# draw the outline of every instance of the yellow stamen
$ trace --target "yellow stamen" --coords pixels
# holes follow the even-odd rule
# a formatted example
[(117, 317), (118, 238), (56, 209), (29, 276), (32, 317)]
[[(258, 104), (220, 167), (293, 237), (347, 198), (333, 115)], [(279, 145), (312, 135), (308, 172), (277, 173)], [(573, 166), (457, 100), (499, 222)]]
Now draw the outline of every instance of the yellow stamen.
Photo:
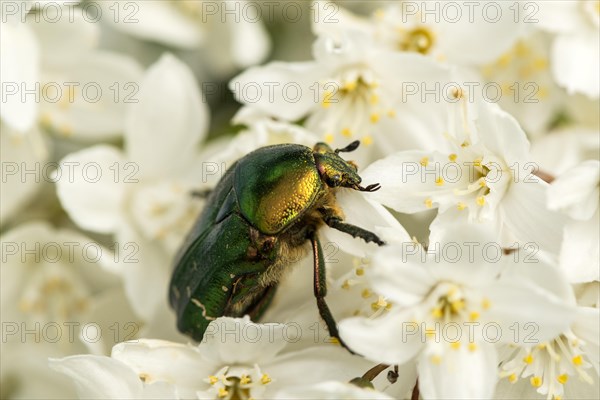
[(437, 365), (441, 364), (441, 357), (437, 355), (432, 355), (430, 359), (433, 364)]
[(341, 284), (342, 289), (349, 289), (350, 287), (349, 281), (346, 278), (342, 284), (342, 286)]
[(374, 94), (372, 94), (369, 99), (370, 104), (374, 105), (378, 103), (379, 102), (379, 98), (378, 95)]
[(334, 135), (330, 133), (328, 134), (326, 134), (324, 138), (325, 142), (329, 144), (333, 143), (334, 139)]
[(574, 365), (578, 366), (582, 365), (582, 356), (580, 355), (576, 355), (578, 356), (573, 357), (572, 362)]
[(420, 163), (421, 165), (426, 167), (428, 165), (429, 161), (428, 157), (423, 157), (420, 161)]
[(435, 181), (436, 185), (438, 186), (442, 186), (444, 183), (444, 179), (442, 177), (438, 177)]
[(427, 209), (428, 208), (432, 208), (432, 199), (430, 198), (426, 198), (428, 199), (425, 199), (424, 203)]
[(518, 379), (517, 375), (513, 373), (514, 374), (511, 374), (508, 378), (509, 382), (514, 383), (518, 380)]
[(533, 356), (530, 354), (527, 355), (527, 356), (523, 358), (523, 361), (527, 364), (531, 364), (533, 361)]
[(451, 162), (455, 162), (457, 158), (457, 155), (455, 154), (450, 154), (448, 157)]
[(215, 376), (212, 375), (208, 377), (209, 381), (210, 384), (213, 385), (219, 381), (219, 379)]
[(370, 122), (374, 124), (378, 122), (380, 118), (380, 115), (377, 113), (372, 113), (370, 116)]
[(452, 342), (450, 345), (451, 348), (455, 350), (458, 350), (460, 348), (461, 344), (459, 341), (455, 341), (457, 342)]
[(357, 82), (355, 81), (346, 81), (343, 86), (343, 90), (350, 91), (348, 92), (355, 90), (357, 86)]
[(530, 381), (531, 385), (537, 388), (541, 386), (542, 385), (542, 381), (541, 377), (535, 376), (534, 376), (530, 378)]
[(441, 309), (439, 308), (434, 308), (432, 311), (432, 316), (435, 318), (441, 318), (443, 315), (443, 313)]
[(343, 128), (341, 132), (342, 135), (348, 137), (352, 136), (352, 133), (350, 129), (348, 128)]
[(228, 396), (229, 392), (223, 387), (221, 388), (219, 388), (217, 396), (220, 398), (224, 398)]
[(473, 352), (477, 350), (477, 345), (474, 343), (469, 343), (468, 347), (469, 351)]
[(489, 309), (491, 305), (491, 303), (489, 299), (483, 299), (482, 304), (482, 308), (485, 310)]
[(396, 116), (396, 112), (395, 111), (390, 109), (386, 113), (388, 117), (393, 118)]
[(372, 292), (368, 289), (364, 289), (361, 293), (361, 297), (366, 298), (370, 297), (372, 294)]
[(261, 382), (264, 386), (265, 385), (271, 382), (272, 380), (268, 374), (263, 374), (261, 378)]
[(363, 145), (368, 146), (372, 144), (373, 140), (374, 139), (370, 136), (368, 135), (363, 137), (362, 142)]
[(357, 276), (361, 276), (364, 275), (364, 268), (360, 267), (358, 268), (356, 268), (355, 272)]
[(470, 321), (475, 321), (479, 319), (480, 315), (478, 312), (474, 311), (472, 312), (471, 312), (469, 317), (470, 319)]
[(459, 202), (457, 205), (458, 210), (462, 210), (461, 211), (465, 209), (466, 208), (466, 204), (462, 202)]
[(557, 379), (559, 383), (564, 385), (568, 380), (568, 377), (570, 377), (566, 374), (562, 374), (558, 376)]
[(476, 201), (477, 205), (482, 206), (486, 205), (485, 204), (485, 198), (484, 196), (480, 196), (476, 198)]
[(248, 384), (252, 382), (251, 378), (248, 375), (244, 374), (243, 374), (240, 379), (240, 384), (244, 384), (242, 385)]

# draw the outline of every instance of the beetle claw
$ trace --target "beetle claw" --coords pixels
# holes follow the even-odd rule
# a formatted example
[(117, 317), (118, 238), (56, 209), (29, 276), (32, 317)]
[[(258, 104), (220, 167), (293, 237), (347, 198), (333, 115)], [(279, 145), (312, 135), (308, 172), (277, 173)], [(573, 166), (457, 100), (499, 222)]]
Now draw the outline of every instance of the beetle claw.
[(375, 183), (375, 184), (368, 185), (367, 187), (362, 187), (359, 185), (357, 185), (357, 189), (360, 191), (367, 192), (373, 192), (379, 190), (381, 187), (379, 183)]

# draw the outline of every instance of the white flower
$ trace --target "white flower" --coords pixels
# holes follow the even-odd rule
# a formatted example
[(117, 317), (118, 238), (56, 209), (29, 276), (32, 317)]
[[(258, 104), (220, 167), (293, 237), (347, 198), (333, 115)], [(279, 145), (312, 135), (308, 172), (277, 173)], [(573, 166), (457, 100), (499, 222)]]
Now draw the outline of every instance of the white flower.
[(565, 103), (566, 94), (555, 82), (550, 69), (550, 35), (538, 31), (534, 31), (518, 40), (515, 45), (493, 62), (482, 67), (481, 74), (485, 81), (501, 89), (499, 105), (516, 118), (530, 136), (538, 136), (545, 134), (550, 124), (556, 118), (556, 114)]
[[(114, 253), (79, 233), (68, 229), (55, 229), (43, 222), (30, 222), (10, 230), (1, 237), (2, 252), (1, 285), (1, 316), (3, 329), (2, 352), (2, 384), (10, 386), (11, 379), (15, 385), (16, 393), (59, 397), (68, 395), (61, 386), (61, 381), (53, 382), (50, 372), (44, 371), (47, 357), (65, 356), (90, 351), (104, 355), (119, 339), (114, 336), (123, 336), (123, 327), (128, 323), (137, 330), (139, 323), (130, 308), (123, 304), (125, 296), (116, 276), (108, 271), (114, 263)], [(38, 378), (45, 383), (45, 388), (35, 385), (25, 390), (20, 387)], [(26, 355), (26, 361), (19, 359)]]
[[(274, 62), (261, 67), (250, 68), (232, 80), (229, 85), (237, 100), (264, 113), (286, 121), (294, 121), (307, 117), (305, 127), (326, 142), (336, 147), (343, 147), (353, 140), (361, 139), (363, 143), (354, 156), (363, 161), (370, 143), (376, 143), (384, 135), (398, 135), (395, 118), (402, 119), (407, 111), (403, 106), (403, 82), (428, 83), (431, 88), (441, 79), (446, 77), (446, 70), (421, 55), (392, 52), (376, 48), (368, 37), (357, 31), (347, 31), (337, 39), (324, 34), (317, 39), (313, 47), (314, 61), (292, 63)], [(419, 141), (406, 132), (406, 142)]]
[(546, 209), (546, 194), (547, 184), (532, 174), (535, 164), (529, 161), (529, 144), (524, 133), (514, 119), (494, 104), (481, 101), (470, 102), (461, 92), (457, 103), (449, 105), (450, 110), (445, 119), (436, 113), (429, 113), (425, 128), (438, 133), (437, 152), (409, 151), (396, 153), (372, 164), (362, 174), (363, 180), (380, 182), (382, 189), (372, 194), (373, 199), (400, 212), (413, 213), (438, 207), (438, 215), (433, 225), (443, 227), (454, 219), (495, 225), (498, 238), (505, 246), (511, 246), (514, 241), (531, 242), (546, 250), (557, 252), (561, 241), (562, 217)]
[[(171, 258), (179, 246), (199, 211), (201, 202), (192, 198), (191, 191), (202, 186), (204, 172), (198, 147), (206, 133), (208, 122), (208, 110), (203, 103), (195, 80), (190, 70), (173, 56), (165, 55), (148, 70), (140, 88), (140, 101), (131, 108), (125, 132), (125, 151), (110, 146), (99, 145), (70, 154), (60, 162), (63, 170), (69, 165), (84, 166), (91, 162), (99, 165), (102, 176), (98, 181), (89, 179), (81, 173), (76, 174), (74, 179), (60, 179), (57, 183), (57, 193), (63, 206), (73, 220), (82, 228), (101, 233), (113, 234), (117, 242), (128, 247), (131, 260), (122, 264), (117, 271), (123, 277), (128, 296), (136, 312), (147, 321), (153, 320), (159, 309), (164, 309), (165, 318), (174, 318), (166, 308), (167, 286), (171, 270)], [(174, 324), (165, 324), (163, 320), (158, 327), (174, 329)]]
[(53, 22), (47, 17), (36, 17), (29, 13), (25, 22), (10, 21), (2, 24), (2, 86), (5, 91), (1, 117), (4, 122), (18, 132), (28, 131), (38, 122), (48, 129), (64, 136), (74, 135), (87, 140), (113, 138), (121, 134), (124, 125), (127, 102), (135, 102), (138, 83), (142, 70), (133, 59), (116, 53), (97, 49), (100, 31), (97, 25), (84, 19), (80, 8), (73, 12), (61, 8), (62, 17)]
[[(50, 150), (47, 141), (36, 127), (24, 133), (18, 133), (2, 122), (0, 137), (0, 158), (2, 162), (2, 189), (0, 193), (0, 224), (4, 225), (17, 215), (18, 211), (28, 204), (31, 199), (38, 191), (44, 183), (43, 179), (39, 176), (49, 157)], [(40, 171), (32, 173), (27, 174), (26, 171)]]
[(570, 282), (575, 283), (587, 282), (600, 280), (600, 234), (598, 228), (600, 224), (599, 200), (600, 196), (600, 160), (588, 160), (560, 175), (550, 186), (548, 194), (548, 207), (554, 210), (561, 210), (569, 215), (571, 219), (565, 227), (560, 257), (560, 263), (568, 277)]
[[(140, 398), (142, 394), (156, 386), (166, 388), (175, 393), (177, 398), (223, 399), (238, 398), (276, 398), (279, 390), (290, 387), (308, 385), (330, 380), (347, 381), (361, 374), (369, 363), (339, 347), (314, 347), (296, 352), (280, 354), (287, 343), (286, 326), (282, 324), (253, 324), (248, 317), (237, 319), (224, 317), (211, 322), (202, 344), (195, 346), (150, 339), (121, 343), (114, 347), (111, 357), (77, 356), (51, 361), (52, 367), (71, 376), (78, 385), (80, 397), (127, 397)], [(115, 388), (133, 388), (119, 395)]]
[(600, 79), (597, 72), (600, 68), (600, 3), (596, 0), (579, 0), (577, 1), (561, 1), (539, 2), (539, 22), (541, 27), (555, 34), (552, 52), (552, 68), (556, 81), (570, 93), (581, 93), (593, 98), (598, 98), (600, 94)]
[[(550, 399), (588, 399), (596, 398), (600, 383), (598, 376), (600, 369), (600, 311), (597, 307), (598, 302), (597, 295), (591, 304), (581, 304), (586, 302), (585, 290), (575, 297), (572, 290), (560, 287), (562, 283), (552, 279), (540, 279), (538, 273), (525, 272), (528, 276), (520, 274), (520, 279), (538, 282), (548, 290), (560, 297), (565, 303), (575, 306), (570, 326), (557, 335), (534, 346), (525, 346), (518, 348), (507, 348), (502, 361), (500, 375), (503, 379), (499, 382), (496, 397), (500, 398), (531, 397), (534, 390)], [(513, 275), (513, 279), (518, 277)]]
[[(538, 279), (557, 279), (561, 278), (549, 264), (527, 264), (521, 259), (517, 263), (512, 256), (502, 256), (500, 248), (496, 243), (496, 256), (490, 256), (483, 246), (494, 243), (494, 236), (479, 228), (465, 229), (461, 226), (456, 226), (447, 232), (443, 242), (430, 244), (426, 254), (416, 246), (395, 244), (380, 248), (373, 257), (372, 266), (366, 273), (375, 291), (392, 304), (388, 311), (373, 318), (357, 317), (340, 321), (340, 332), (343, 340), (354, 350), (372, 360), (392, 364), (403, 364), (413, 359), (417, 359), (420, 390), (424, 398), (487, 398), (492, 395), (497, 378), (497, 352), (493, 343), (522, 343), (523, 337), (515, 337), (510, 327), (522, 329), (525, 323), (533, 323), (538, 329), (535, 340), (548, 340), (569, 325), (571, 308), (561, 302), (558, 296), (545, 290), (533, 282), (518, 278), (518, 272), (523, 270), (546, 274)], [(503, 278), (503, 271), (512, 271), (510, 278)]]
[(261, 19), (268, 14), (260, 11), (260, 7), (250, 2), (242, 1), (164, 0), (150, 2), (144, 1), (133, 2), (120, 0), (116, 3), (102, 4), (104, 13), (109, 16), (113, 16), (117, 8), (121, 13), (119, 18), (104, 18), (104, 20), (119, 30), (140, 38), (183, 49), (195, 49), (202, 47), (207, 50), (205, 62), (218, 74), (225, 75), (235, 70), (260, 63), (267, 55), (270, 49), (270, 39)]
[[(327, 17), (334, 7), (328, 2), (320, 2), (320, 18), (313, 19), (313, 28), (317, 34), (327, 33), (334, 34), (349, 29), (356, 29), (373, 38), (376, 45), (392, 51), (413, 52), (426, 55), (436, 60), (462, 66), (479, 66), (492, 61), (510, 47), (523, 31), (522, 21), (515, 22), (514, 13), (509, 3), (495, 3), (483, 1), (477, 4), (454, 3), (449, 6), (443, 2), (393, 4), (376, 10), (369, 19), (356, 16), (337, 6), (334, 17), (341, 22), (334, 24)], [(486, 12), (499, 12), (500, 18), (489, 18)]]

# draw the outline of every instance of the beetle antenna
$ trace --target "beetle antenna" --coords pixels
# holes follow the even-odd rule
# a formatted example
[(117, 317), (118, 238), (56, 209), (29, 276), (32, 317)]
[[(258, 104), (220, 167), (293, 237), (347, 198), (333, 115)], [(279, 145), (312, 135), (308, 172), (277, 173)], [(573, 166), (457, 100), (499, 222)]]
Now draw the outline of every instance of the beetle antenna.
[(354, 141), (345, 147), (341, 149), (336, 149), (335, 152), (336, 154), (342, 152), (351, 152), (355, 150), (359, 147), (361, 141), (357, 140), (355, 141)]
[(367, 187), (362, 187), (359, 185), (356, 186), (359, 191), (368, 192), (373, 192), (379, 190), (381, 187), (379, 183), (375, 183), (375, 184), (368, 185)]

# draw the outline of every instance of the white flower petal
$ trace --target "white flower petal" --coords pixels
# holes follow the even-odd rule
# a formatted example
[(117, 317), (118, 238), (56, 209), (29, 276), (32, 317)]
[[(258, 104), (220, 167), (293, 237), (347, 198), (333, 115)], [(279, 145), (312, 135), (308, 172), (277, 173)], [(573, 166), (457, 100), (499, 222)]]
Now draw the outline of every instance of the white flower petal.
[(547, 209), (547, 184), (536, 177), (530, 176), (519, 182), (514, 182), (507, 191), (500, 205), (501, 209), (501, 216), (504, 222), (517, 239), (523, 243), (532, 243), (540, 248), (556, 254), (559, 251), (562, 237), (562, 229), (565, 223), (565, 217)]
[(393, 399), (388, 395), (373, 389), (361, 388), (352, 384), (333, 381), (327, 381), (312, 386), (292, 387), (284, 389), (276, 394), (276, 398), (281, 399), (312, 399), (333, 400), (352, 399), (357, 400), (380, 399)]
[(561, 86), (565, 87), (570, 94), (577, 93), (581, 93), (586, 95), (591, 98), (598, 98), (600, 94), (600, 78), (597, 72), (600, 68), (600, 39), (597, 32), (588, 35), (584, 34), (572, 35), (562, 35), (556, 38), (553, 46), (552, 55), (552, 68), (555, 79)]
[(115, 167), (119, 169), (125, 165), (122, 153), (114, 147), (103, 145), (98, 145), (69, 155), (62, 160), (55, 176), (57, 187), (57, 194), (63, 206), (71, 218), (82, 228), (102, 233), (112, 233), (122, 222), (121, 209), (127, 183), (115, 176)]
[(191, 49), (198, 47), (202, 41), (201, 22), (193, 19), (181, 12), (170, 2), (161, 1), (137, 2), (135, 8), (128, 6), (127, 0), (118, 0), (118, 3), (100, 3), (103, 7), (102, 11), (106, 15), (114, 15), (116, 7), (120, 12), (120, 18), (103, 18), (104, 22), (113, 22), (116, 28), (139, 38), (158, 42), (170, 46)]
[(101, 398), (112, 399), (129, 399), (138, 398), (142, 391), (142, 383), (137, 374), (122, 362), (105, 356), (83, 355), (78, 355), (59, 359), (50, 359), (50, 367), (56, 371), (64, 373), (72, 378), (77, 388), (78, 394), (82, 399), (97, 399)]
[(258, 64), (265, 59), (269, 52), (270, 48), (270, 38), (262, 22), (256, 22), (260, 17), (254, 14), (255, 7), (247, 7), (246, 15), (238, 23), (230, 24), (231, 34), (232, 34), (231, 55), (232, 59), (236, 66), (243, 68)]
[(17, 131), (22, 132), (30, 130), (36, 121), (38, 110), (38, 103), (33, 95), (26, 96), (23, 102), (23, 89), (30, 91), (37, 89), (39, 77), (39, 45), (37, 39), (29, 26), (23, 23), (16, 24), (2, 23), (2, 35), (0, 35), (0, 49), (2, 56), (0, 60), (1, 82), (3, 99), (0, 114), (2, 121)]
[(600, 161), (596, 160), (588, 160), (575, 167), (570, 169), (553, 181), (548, 190), (548, 207), (552, 210), (561, 210), (566, 211), (571, 218), (582, 220), (588, 220), (595, 214), (599, 207), (600, 187)]
[(251, 105), (268, 114), (290, 121), (295, 121), (305, 116), (310, 109), (318, 105), (319, 99), (314, 97), (320, 93), (316, 85), (323, 71), (315, 62), (291, 63), (273, 62), (263, 66), (250, 68), (230, 81), (229, 87), (234, 93), (236, 100), (244, 104)]
[[(63, 97), (57, 101), (47, 95), (48, 101), (42, 102), (41, 111), (44, 122), (61, 134), (66, 136), (75, 135), (79, 138), (86, 140), (99, 140), (114, 137), (122, 134), (125, 127), (126, 112), (130, 104), (140, 101), (139, 84), (143, 72), (140, 66), (130, 57), (111, 52), (104, 52), (96, 51), (66, 65), (60, 65), (52, 70), (48, 69), (44, 71), (43, 77), (46, 82), (58, 82)], [(72, 91), (67, 85), (63, 86), (62, 81), (74, 85)]]
[(113, 348), (111, 357), (130, 367), (138, 376), (144, 376), (145, 382), (150, 383), (163, 381), (171, 383), (177, 387), (179, 395), (183, 397), (193, 396), (199, 385), (200, 381), (215, 372), (216, 365), (208, 363), (202, 359), (197, 347), (155, 339), (142, 339), (118, 344)]
[(131, 160), (139, 164), (141, 176), (157, 178), (179, 173), (196, 153), (196, 147), (203, 139), (206, 133), (209, 119), (207, 106), (203, 103), (197, 82), (188, 66), (171, 55), (167, 54), (149, 68), (141, 84), (138, 96), (139, 102), (132, 105), (126, 125), (126, 152)]
[(421, 394), (425, 399), (482, 399), (491, 398), (497, 381), (497, 355), (493, 344), (479, 344), (475, 351), (471, 351), (465, 345), (456, 350), (449, 348), (440, 355), (430, 354), (426, 351), (421, 355), (418, 366), (419, 378), (419, 386)]
[(413, 321), (414, 315), (409, 311), (392, 312), (374, 320), (361, 317), (345, 319), (339, 322), (339, 329), (342, 340), (354, 351), (372, 361), (390, 364), (402, 364), (407, 362), (420, 352), (425, 344), (418, 327)]
[(600, 280), (600, 232), (598, 228), (600, 225), (600, 213), (596, 212), (594, 216), (587, 221), (571, 221), (566, 224), (564, 232), (564, 237), (560, 254), (560, 264), (567, 277), (569, 282), (573, 283), (590, 282)]
[(221, 362), (225, 364), (248, 364), (270, 362), (286, 344), (283, 334), (284, 324), (256, 324), (249, 320), (249, 316), (242, 318), (221, 317), (210, 323), (199, 349), (205, 358), (214, 362)]

